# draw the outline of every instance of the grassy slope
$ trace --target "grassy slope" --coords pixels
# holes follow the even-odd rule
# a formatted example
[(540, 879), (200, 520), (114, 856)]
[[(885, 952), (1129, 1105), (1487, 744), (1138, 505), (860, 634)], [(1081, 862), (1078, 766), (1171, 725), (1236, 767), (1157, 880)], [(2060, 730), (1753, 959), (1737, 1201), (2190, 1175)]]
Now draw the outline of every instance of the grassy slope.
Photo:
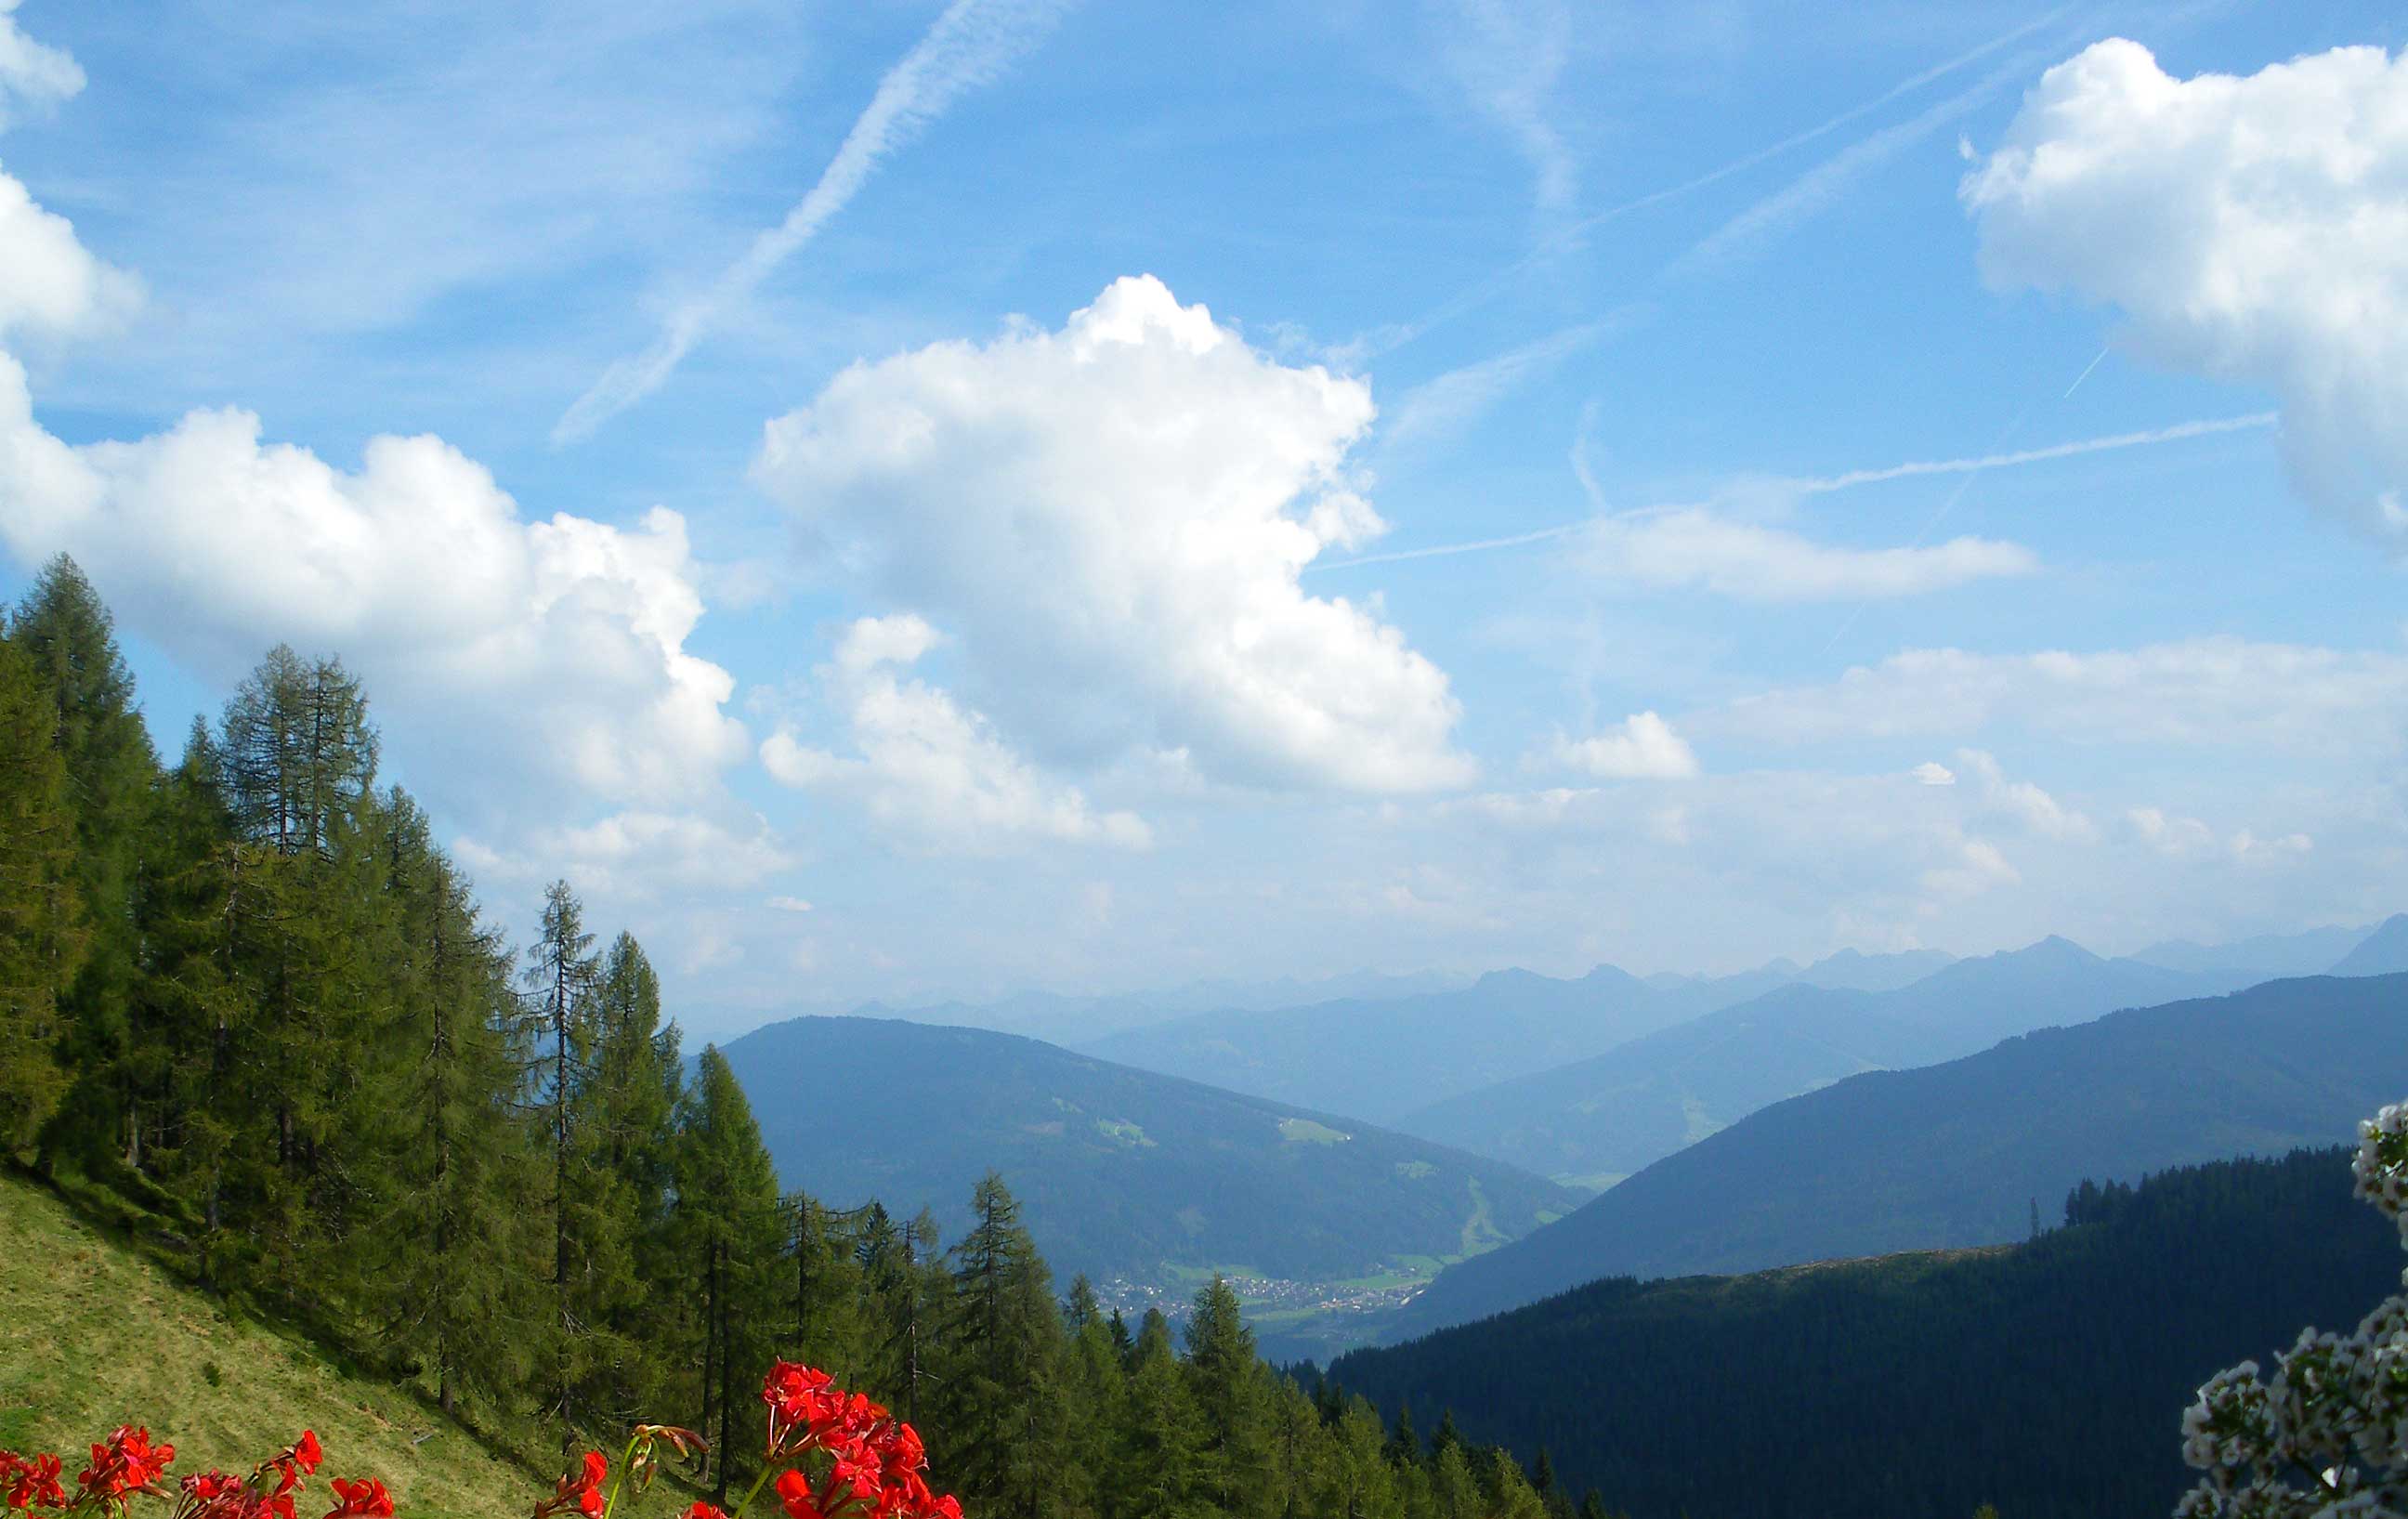
[(545, 1494), (544, 1484), (493, 1453), (404, 1388), (345, 1374), (315, 1344), (240, 1318), (79, 1219), (60, 1200), (20, 1179), (0, 1174), (0, 1448), (57, 1450), (72, 1474), (90, 1441), (121, 1423), (143, 1424), (178, 1448), (171, 1477), (216, 1467), (245, 1469), (308, 1426), (316, 1431), (328, 1455), (312, 1498), (331, 1476), (380, 1475), (408, 1519), (522, 1514)]

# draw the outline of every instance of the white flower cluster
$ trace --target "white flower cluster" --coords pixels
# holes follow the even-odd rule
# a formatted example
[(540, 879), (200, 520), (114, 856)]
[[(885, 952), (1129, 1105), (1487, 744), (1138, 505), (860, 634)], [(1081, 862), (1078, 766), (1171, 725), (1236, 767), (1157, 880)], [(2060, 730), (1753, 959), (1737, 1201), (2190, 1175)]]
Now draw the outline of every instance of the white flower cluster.
[[(2347, 1337), (2306, 1330), (2264, 1380), (2255, 1360), (2243, 1362), (2207, 1382), (2183, 1420), (2184, 1459), (2205, 1475), (2174, 1510), (2176, 1519), (2408, 1519), (2408, 1273), (2403, 1273), (2403, 1293), (2386, 1299)], [(2361, 1144), (2354, 1162), (2357, 1194), (2399, 1223), (2408, 1247), (2408, 1103), (2387, 1107), (2361, 1126)]]

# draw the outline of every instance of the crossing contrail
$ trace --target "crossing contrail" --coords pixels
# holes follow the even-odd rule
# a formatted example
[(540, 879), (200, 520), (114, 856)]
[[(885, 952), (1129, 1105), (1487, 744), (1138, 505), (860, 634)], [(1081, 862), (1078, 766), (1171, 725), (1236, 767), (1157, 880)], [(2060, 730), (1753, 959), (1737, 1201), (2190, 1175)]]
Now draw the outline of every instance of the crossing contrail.
[[(1940, 460), (1912, 461), (1830, 476), (1778, 479), (1769, 483), (1775, 489), (1784, 486), (1802, 495), (1820, 495), (1901, 479), (1957, 475), (1966, 480), (1933, 517), (1935, 524), (1975, 476), (1992, 469), (2018, 467), (2055, 460), (2274, 426), (2279, 414), (2268, 411), (2217, 419), (2192, 420), (2155, 429), (2103, 436), (2027, 450)], [(1307, 566), (1306, 573), (1516, 547), (1570, 535), (1597, 519), (1592, 517), (1513, 536), (1377, 553)]]
[(704, 294), (677, 308), (649, 349), (615, 362), (568, 408), (551, 432), (554, 445), (586, 438), (606, 422), (657, 389), (714, 323), (751, 294), (778, 265), (810, 241), (860, 190), (886, 157), (913, 139), (963, 93), (993, 80), (1040, 40), (1073, 0), (953, 0), (908, 55), (890, 69), (814, 185), (778, 226), (761, 231), (748, 250)]

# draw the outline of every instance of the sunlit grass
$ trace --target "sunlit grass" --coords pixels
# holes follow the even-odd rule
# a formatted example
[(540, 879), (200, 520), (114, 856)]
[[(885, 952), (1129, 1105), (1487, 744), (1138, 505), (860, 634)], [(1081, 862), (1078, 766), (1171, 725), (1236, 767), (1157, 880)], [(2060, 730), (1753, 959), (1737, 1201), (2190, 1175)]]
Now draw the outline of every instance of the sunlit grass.
[(408, 1390), (345, 1373), (314, 1345), (229, 1311), (76, 1217), (59, 1200), (21, 1179), (0, 1176), (0, 1448), (57, 1450), (74, 1472), (88, 1443), (122, 1423), (145, 1425), (178, 1449), (170, 1477), (217, 1467), (245, 1470), (309, 1426), (328, 1454), (324, 1476), (375, 1475), (384, 1478), (405, 1515), (491, 1519), (525, 1512), (548, 1490), (525, 1470), (499, 1457)]

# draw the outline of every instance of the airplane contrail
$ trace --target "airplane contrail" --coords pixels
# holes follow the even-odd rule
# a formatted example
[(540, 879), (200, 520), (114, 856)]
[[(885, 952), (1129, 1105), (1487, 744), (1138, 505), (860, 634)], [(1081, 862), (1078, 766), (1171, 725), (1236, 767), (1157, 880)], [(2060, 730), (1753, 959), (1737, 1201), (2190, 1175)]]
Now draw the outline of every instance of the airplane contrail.
[[(1775, 488), (1784, 485), (1800, 494), (1819, 495), (1900, 479), (1951, 475), (1971, 478), (1992, 469), (2015, 467), (2071, 457), (2267, 427), (2277, 423), (2278, 413), (2267, 411), (2217, 419), (2193, 420), (2155, 429), (2104, 436), (2027, 450), (1950, 459), (1908, 462), (1830, 476), (1779, 479), (1770, 482)], [(1306, 573), (1516, 547), (1568, 536), (1598, 520), (1592, 517), (1513, 536), (1370, 554), (1307, 566)], [(1962, 493), (1962, 485), (1934, 516), (1934, 523)], [(1633, 516), (1674, 509), (1640, 509)]]
[(779, 265), (807, 243), (853, 198), (886, 157), (916, 137), (960, 95), (998, 77), (1012, 62), (1036, 45), (1074, 0), (953, 0), (917, 45), (882, 78), (874, 94), (812, 187), (778, 226), (760, 232), (745, 253), (704, 294), (673, 310), (655, 341), (642, 351), (615, 361), (564, 413), (550, 435), (554, 446), (588, 437), (605, 422), (656, 390), (714, 323), (752, 294)]
[(1490, 300), (1528, 269), (1571, 246), (1583, 234), (1625, 216), (1704, 188), (1838, 130), (1905, 94), (1956, 72), (2063, 19), (2071, 7), (2063, 6), (1899, 81), (1879, 94), (1822, 122), (1675, 184), (1634, 197), (1587, 216), (1542, 240), (1538, 249), (1457, 294), (1417, 321), (1389, 330), (1364, 347), (1368, 353), (1385, 353), (1401, 348), (1434, 328)]

